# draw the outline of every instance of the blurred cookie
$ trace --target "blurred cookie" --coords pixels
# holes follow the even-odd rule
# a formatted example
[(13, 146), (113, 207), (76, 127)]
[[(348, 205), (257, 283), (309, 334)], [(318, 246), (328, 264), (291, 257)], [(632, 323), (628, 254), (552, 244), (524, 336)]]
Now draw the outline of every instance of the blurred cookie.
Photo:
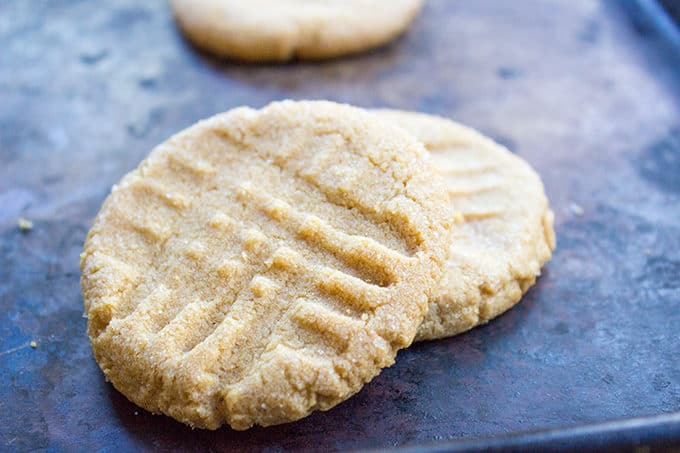
[(382, 45), (394, 39), (405, 30), (420, 10), (422, 0), (250, 0), (170, 0), (177, 21), (184, 34), (199, 47), (219, 56), (252, 62), (277, 61), (287, 61), (295, 58), (304, 59), (325, 59), (355, 53)]
[(409, 134), (360, 109), (326, 102), (283, 102), (258, 110), (239, 108), (196, 124), (157, 147), (138, 168), (123, 178), (103, 205), (88, 236), (81, 259), (82, 285), (88, 329), (95, 357), (108, 380), (129, 399), (152, 412), (166, 414), (193, 426), (214, 429), (225, 423), (236, 429), (294, 421), (317, 409), (326, 410), (351, 396), (393, 361), (398, 350), (410, 345), (427, 309), (430, 293), (444, 271), (451, 215), (444, 184), (434, 172), (427, 151)]
[(431, 153), (438, 172), (444, 176), (458, 224), (454, 224), (447, 270), (432, 300), (430, 310), (419, 330), (417, 340), (433, 339), (456, 335), (488, 321), (512, 307), (533, 284), (555, 247), (555, 235), (553, 227), (553, 214), (549, 207), (540, 178), (525, 161), (473, 130), (443, 118), (418, 113), (384, 110), (377, 110), (377, 115), (382, 119), (398, 125), (416, 136)]

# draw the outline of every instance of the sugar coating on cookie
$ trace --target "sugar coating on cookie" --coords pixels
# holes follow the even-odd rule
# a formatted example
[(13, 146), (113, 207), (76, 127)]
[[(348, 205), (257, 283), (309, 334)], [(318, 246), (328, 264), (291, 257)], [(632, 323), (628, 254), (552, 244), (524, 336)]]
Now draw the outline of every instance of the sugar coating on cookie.
[(184, 34), (199, 47), (220, 56), (247, 61), (286, 61), (294, 58), (305, 59), (323, 59), (355, 53), (382, 45), (394, 39), (404, 31), (419, 12), (422, 5), (422, 0), (194, 0), (170, 0), (175, 17)]
[(82, 285), (88, 329), (95, 357), (108, 380), (132, 401), (154, 413), (164, 413), (193, 426), (214, 429), (225, 423), (236, 429), (294, 421), (317, 409), (326, 410), (351, 396), (393, 361), (398, 350), (410, 345), (426, 312), (431, 292), (444, 271), (451, 219), (446, 191), (424, 147), (405, 131), (382, 122), (361, 109), (325, 102), (283, 102), (258, 110), (239, 108), (195, 124), (162, 144), (118, 184), (103, 205), (86, 240), (81, 260)]
[(456, 335), (488, 321), (514, 306), (535, 282), (555, 246), (553, 218), (540, 178), (525, 161), (473, 130), (444, 118), (417, 113), (386, 110), (377, 110), (378, 117), (408, 130), (423, 142), (432, 155), (437, 170), (445, 179), (456, 223), (452, 229), (452, 239), (446, 273), (433, 296), (430, 309), (417, 335), (417, 340), (434, 339)]

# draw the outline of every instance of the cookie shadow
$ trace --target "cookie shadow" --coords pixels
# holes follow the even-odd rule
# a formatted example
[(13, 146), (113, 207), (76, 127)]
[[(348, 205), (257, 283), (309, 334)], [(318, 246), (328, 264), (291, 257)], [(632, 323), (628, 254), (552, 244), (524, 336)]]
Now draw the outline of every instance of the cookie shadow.
[(405, 442), (419, 430), (410, 420), (414, 419), (412, 404), (417, 395), (409, 395), (403, 379), (386, 376), (378, 376), (355, 396), (326, 412), (315, 412), (303, 419), (286, 424), (268, 427), (255, 427), (245, 431), (235, 431), (226, 426), (214, 431), (191, 428), (165, 415), (154, 415), (140, 408), (128, 400), (111, 385), (107, 385), (109, 398), (117, 420), (116, 425), (125, 430), (130, 443), (128, 447), (147, 448), (164, 451), (217, 451), (274, 449), (279, 450), (333, 450), (339, 448), (366, 448), (383, 446), (385, 432), (393, 437), (398, 433)]
[[(215, 431), (199, 429), (194, 429), (165, 415), (155, 415), (150, 413), (131, 402), (110, 384), (108, 390), (109, 398), (117, 419), (117, 424), (125, 430), (134, 445), (154, 448), (163, 451), (192, 451), (212, 449), (222, 450), (231, 449), (238, 445), (245, 445), (252, 444), (258, 437), (262, 437), (257, 428), (244, 432), (234, 431), (227, 427), (223, 427)], [(279, 437), (289, 435), (284, 431), (274, 429), (268, 432), (267, 437), (273, 440)]]

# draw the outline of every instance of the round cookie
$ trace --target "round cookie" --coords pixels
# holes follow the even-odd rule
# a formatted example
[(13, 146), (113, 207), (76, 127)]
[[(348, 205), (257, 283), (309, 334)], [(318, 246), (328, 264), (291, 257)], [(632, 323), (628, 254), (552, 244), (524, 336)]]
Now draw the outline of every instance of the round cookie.
[(424, 147), (407, 132), (380, 121), (362, 109), (325, 102), (284, 101), (259, 110), (241, 107), (201, 122), (177, 134), (159, 146), (112, 190), (89, 232), (81, 259), (82, 287), (89, 334), (95, 357), (108, 380), (132, 401), (153, 413), (164, 413), (193, 426), (214, 429), (225, 423), (238, 430), (296, 420), (317, 409), (326, 410), (351, 396), (393, 361), (398, 350), (410, 345), (427, 310), (429, 296), (444, 271), (451, 219), (446, 191)]
[(435, 166), (445, 179), (457, 221), (452, 230), (452, 239), (446, 273), (432, 299), (429, 312), (419, 330), (416, 340), (436, 339), (455, 335), (468, 330), (501, 314), (517, 303), (525, 292), (534, 284), (543, 264), (550, 258), (555, 246), (553, 218), (540, 178), (525, 161), (473, 130), (443, 118), (417, 113), (386, 110), (377, 110), (377, 115), (382, 119), (397, 125), (414, 134), (432, 154)]
[(394, 39), (404, 31), (419, 12), (423, 0), (187, 0), (170, 0), (175, 17), (184, 34), (197, 46), (219, 56), (254, 62), (280, 62), (295, 59), (325, 59), (355, 53), (382, 45)]

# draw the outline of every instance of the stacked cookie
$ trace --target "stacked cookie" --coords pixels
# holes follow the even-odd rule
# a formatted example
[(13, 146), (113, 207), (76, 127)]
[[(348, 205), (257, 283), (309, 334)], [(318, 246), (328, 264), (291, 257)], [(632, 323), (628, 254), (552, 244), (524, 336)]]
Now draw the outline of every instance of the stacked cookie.
[(474, 131), (437, 117), (393, 111), (370, 112), (335, 103), (283, 101), (258, 110), (239, 108), (200, 122), (163, 143), (113, 189), (93, 224), (81, 257), (83, 295), (93, 353), (107, 379), (132, 401), (151, 412), (167, 414), (194, 427), (214, 429), (226, 423), (237, 430), (288, 422), (332, 407), (349, 397), (394, 361), (397, 351), (415, 340), (453, 336), (512, 307), (533, 282), (554, 246), (551, 214), (539, 178), (526, 163)]

